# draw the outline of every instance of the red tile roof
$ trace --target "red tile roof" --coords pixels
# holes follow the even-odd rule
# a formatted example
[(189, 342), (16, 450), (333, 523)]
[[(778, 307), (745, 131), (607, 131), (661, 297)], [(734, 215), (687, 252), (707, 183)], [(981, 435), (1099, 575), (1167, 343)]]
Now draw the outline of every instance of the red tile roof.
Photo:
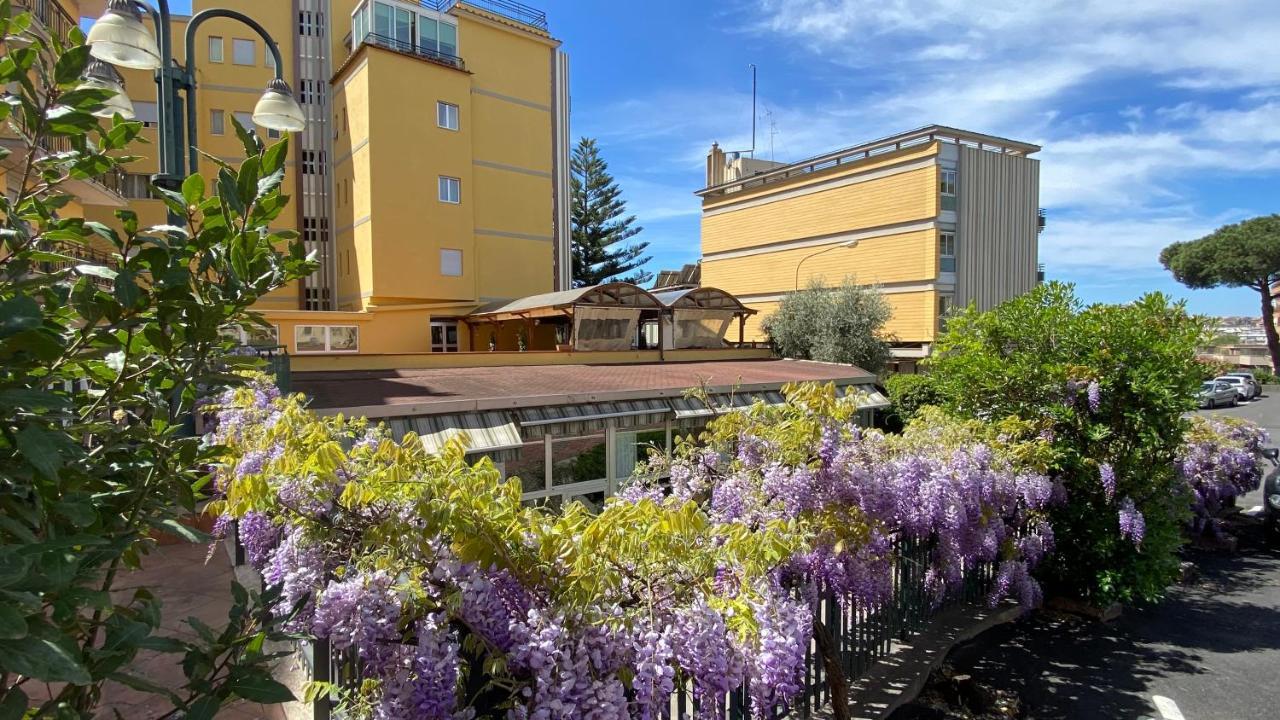
[(783, 359), (596, 365), (509, 366), (406, 370), (321, 372), (296, 372), (292, 374), (293, 389), (309, 396), (315, 409), (331, 412), (359, 408), (359, 414), (372, 416), (409, 415), (680, 396), (687, 389), (703, 385), (715, 392), (779, 389), (785, 383), (803, 381), (832, 382), (841, 385), (873, 383), (875, 375), (855, 366)]

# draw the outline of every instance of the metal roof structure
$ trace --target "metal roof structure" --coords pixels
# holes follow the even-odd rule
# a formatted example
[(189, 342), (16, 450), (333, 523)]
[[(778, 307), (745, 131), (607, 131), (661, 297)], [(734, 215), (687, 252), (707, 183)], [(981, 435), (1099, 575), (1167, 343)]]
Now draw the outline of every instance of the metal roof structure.
[(728, 309), (738, 313), (748, 315), (755, 314), (757, 311), (746, 306), (734, 296), (727, 292), (713, 287), (687, 287), (683, 288), (663, 289), (654, 290), (653, 294), (667, 309)]
[(500, 301), (480, 308), (468, 316), (468, 320), (500, 321), (565, 315), (567, 311), (576, 306), (619, 307), (658, 310), (662, 309), (662, 303), (648, 291), (634, 284), (623, 282), (615, 282), (592, 286), (529, 296), (506, 301)]

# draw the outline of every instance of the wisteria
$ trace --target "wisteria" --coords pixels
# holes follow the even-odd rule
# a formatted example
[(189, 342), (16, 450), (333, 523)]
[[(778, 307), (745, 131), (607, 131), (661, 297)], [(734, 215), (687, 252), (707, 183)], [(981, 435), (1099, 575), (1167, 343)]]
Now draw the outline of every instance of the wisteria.
[(1125, 497), (1120, 503), (1118, 514), (1118, 520), (1120, 536), (1131, 540), (1136, 547), (1141, 547), (1145, 534), (1145, 522), (1143, 514), (1136, 507), (1132, 499)]
[(235, 518), (248, 561), (282, 592), (278, 613), (294, 612), (294, 629), (328, 639), (336, 652), (353, 652), (366, 683), (347, 706), (354, 716), (380, 719), (506, 717), (512, 720), (657, 720), (678, 683), (689, 683), (702, 718), (722, 717), (726, 695), (746, 683), (757, 718), (789, 705), (801, 691), (806, 650), (820, 623), (815, 616), (819, 598), (829, 595), (867, 606), (883, 601), (892, 586), (895, 539), (912, 538), (928, 545), (926, 582), (939, 601), (981, 562), (1000, 564), (993, 602), (1008, 594), (1030, 604), (1040, 599), (1028, 569), (1052, 550), (1053, 538), (1042, 512), (1055, 497), (1055, 484), (1026, 459), (1043, 440), (1009, 453), (977, 425), (933, 417), (899, 437), (862, 429), (851, 421), (851, 407), (828, 392), (799, 389), (782, 409), (755, 409), (714, 424), (701, 445), (685, 444), (673, 460), (651, 457), (646, 473), (593, 516), (574, 505), (558, 513), (521, 505), (519, 481), (503, 482), (488, 460), (468, 466), (458, 445), (431, 456), (416, 443), (399, 444), (359, 421), (314, 417), (298, 401), (258, 389), (237, 391), (212, 438), (233, 448), (225, 469), (225, 497), (216, 506)]
[(1117, 481), (1115, 471), (1113, 467), (1110, 463), (1101, 463), (1098, 468), (1099, 480), (1108, 502), (1114, 498), (1116, 491), (1116, 485)]
[(1215, 518), (1224, 506), (1240, 495), (1258, 488), (1263, 476), (1261, 449), (1269, 439), (1267, 433), (1255, 424), (1240, 419), (1221, 416), (1195, 416), (1175, 464), (1179, 474), (1192, 495), (1193, 530), (1197, 532), (1218, 532), (1219, 528)]

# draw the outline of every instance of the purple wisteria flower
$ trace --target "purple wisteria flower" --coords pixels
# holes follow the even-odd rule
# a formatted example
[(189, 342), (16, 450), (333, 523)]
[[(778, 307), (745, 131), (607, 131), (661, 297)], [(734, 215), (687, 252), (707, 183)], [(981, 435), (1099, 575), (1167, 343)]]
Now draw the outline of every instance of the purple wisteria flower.
[(1087, 400), (1090, 413), (1097, 413), (1100, 408), (1101, 400), (1101, 392), (1099, 383), (1095, 380), (1090, 382), (1087, 387)]
[(1104, 463), (1099, 466), (1099, 476), (1108, 502), (1113, 501), (1116, 490), (1116, 477), (1114, 469), (1110, 463)]
[(1126, 496), (1121, 502), (1118, 514), (1120, 535), (1124, 538), (1129, 538), (1136, 547), (1141, 547), (1145, 534), (1145, 520), (1143, 515), (1136, 507), (1133, 501)]

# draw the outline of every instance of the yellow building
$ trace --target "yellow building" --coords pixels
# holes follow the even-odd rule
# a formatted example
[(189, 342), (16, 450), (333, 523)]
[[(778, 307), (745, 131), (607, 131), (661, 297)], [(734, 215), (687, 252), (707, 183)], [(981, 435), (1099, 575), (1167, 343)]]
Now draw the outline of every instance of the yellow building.
[[(459, 319), (486, 304), (569, 287), (568, 64), (541, 11), (506, 0), (294, 0), (288, 3), (247, 0), (193, 0), (193, 14), (217, 6), (240, 11), (258, 21), (277, 42), (284, 60), (284, 73), (307, 117), (307, 128), (292, 137), (284, 193), (292, 198), (281, 227), (298, 231), (321, 265), (316, 274), (263, 298), (256, 307), (274, 327), (276, 339), (292, 354), (443, 352), (471, 349), (473, 333)], [(244, 158), (231, 118), (249, 127), (252, 107), (275, 72), (269, 48), (252, 29), (231, 19), (213, 18), (199, 25), (194, 38), (198, 117), (195, 145), (203, 152), (235, 164)], [(156, 172), (156, 86), (150, 72), (120, 69), (138, 118), (147, 124), (138, 154), (148, 155), (110, 183), (147, 224), (164, 223), (164, 206), (148, 196), (147, 179)], [(59, 0), (72, 17), (95, 17), (105, 9), (105, 0)], [(174, 59), (186, 62), (184, 34), (191, 17), (173, 17)], [(112, 207), (86, 208), (88, 218), (111, 222)], [(199, 171), (212, 179), (217, 166), (203, 157)]]
[(940, 126), (931, 126), (791, 164), (773, 163), (724, 152), (714, 145), (708, 157), (707, 187), (697, 193), (702, 199), (702, 284), (730, 292), (759, 312), (748, 324), (748, 339), (763, 339), (760, 325), (784, 295), (817, 280), (833, 286), (851, 277), (857, 284), (878, 286), (894, 312), (886, 330), (892, 337), (895, 357), (905, 361), (927, 355), (947, 308), (974, 303), (983, 310), (1030, 289), (1037, 282), (1038, 160), (1029, 157), (1039, 146)]

